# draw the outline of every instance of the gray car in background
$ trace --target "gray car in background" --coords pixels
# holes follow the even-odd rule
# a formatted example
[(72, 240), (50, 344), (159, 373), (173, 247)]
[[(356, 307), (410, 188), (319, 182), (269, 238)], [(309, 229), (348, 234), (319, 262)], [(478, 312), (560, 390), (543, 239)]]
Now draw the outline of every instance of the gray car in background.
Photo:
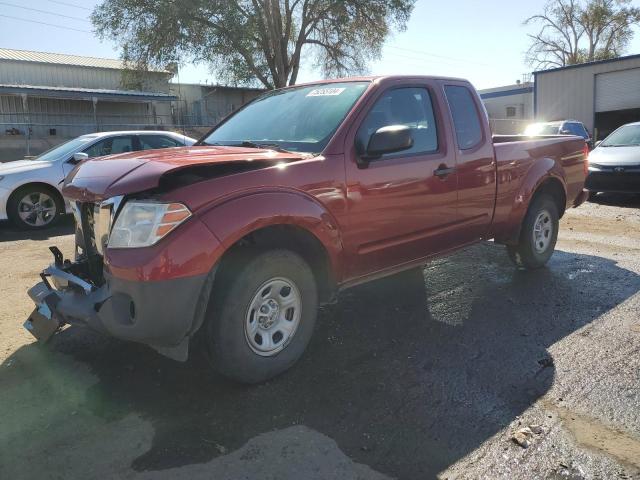
[(593, 194), (601, 192), (630, 193), (636, 194), (640, 193), (640, 122), (625, 125), (617, 129), (603, 141), (597, 144), (596, 148), (589, 154), (589, 172), (586, 182), (586, 188)]
[(561, 120), (559, 121), (545, 122), (532, 124), (527, 127), (523, 134), (527, 136), (554, 135), (571, 135), (583, 137), (590, 149), (593, 148), (592, 139), (588, 131), (582, 122), (575, 120)]

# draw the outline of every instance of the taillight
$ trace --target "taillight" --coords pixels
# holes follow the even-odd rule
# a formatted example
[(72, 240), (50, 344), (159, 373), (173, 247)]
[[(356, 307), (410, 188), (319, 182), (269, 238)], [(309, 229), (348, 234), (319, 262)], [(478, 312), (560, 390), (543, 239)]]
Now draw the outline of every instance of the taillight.
[(585, 176), (589, 175), (588, 174), (589, 163), (588, 162), (589, 151), (589, 147), (587, 143), (585, 143), (583, 151), (584, 159), (584, 164), (583, 162)]

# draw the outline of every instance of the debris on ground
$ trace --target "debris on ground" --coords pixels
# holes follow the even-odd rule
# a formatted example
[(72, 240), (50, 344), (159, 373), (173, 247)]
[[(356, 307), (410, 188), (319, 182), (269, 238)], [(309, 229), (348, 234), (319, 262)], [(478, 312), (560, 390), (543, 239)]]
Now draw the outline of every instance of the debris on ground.
[(543, 434), (544, 430), (542, 426), (534, 424), (525, 427), (520, 429), (515, 432), (511, 437), (512, 441), (521, 447), (526, 449), (530, 446), (534, 435), (538, 435)]
[(526, 427), (515, 432), (512, 437), (512, 441), (521, 447), (526, 449), (530, 446), (531, 442), (531, 438), (533, 437), (533, 433), (530, 428)]

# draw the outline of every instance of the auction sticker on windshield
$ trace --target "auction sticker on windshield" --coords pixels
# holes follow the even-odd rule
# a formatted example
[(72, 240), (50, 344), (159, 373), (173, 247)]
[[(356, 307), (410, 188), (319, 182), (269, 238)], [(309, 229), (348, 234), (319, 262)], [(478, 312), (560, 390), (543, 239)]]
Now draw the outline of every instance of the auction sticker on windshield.
[(341, 94), (346, 88), (322, 88), (320, 89), (315, 89), (311, 91), (306, 95), (307, 97), (326, 96), (336, 96)]

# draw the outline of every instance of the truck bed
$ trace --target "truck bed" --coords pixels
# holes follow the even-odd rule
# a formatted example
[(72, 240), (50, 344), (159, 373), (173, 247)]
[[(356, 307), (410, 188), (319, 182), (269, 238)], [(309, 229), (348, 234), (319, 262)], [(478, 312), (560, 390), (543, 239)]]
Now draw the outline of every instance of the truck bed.
[[(550, 136), (528, 137), (520, 135), (495, 135), (493, 139), (497, 172), (497, 191), (493, 230), (495, 238), (508, 242), (514, 240), (514, 215), (521, 215), (516, 206), (528, 204), (526, 200), (541, 182), (550, 177), (556, 177), (558, 181), (559, 191), (565, 198), (565, 208), (569, 208), (580, 202), (586, 175), (586, 144), (583, 138), (575, 136)], [(541, 174), (551, 169), (548, 174)]]

